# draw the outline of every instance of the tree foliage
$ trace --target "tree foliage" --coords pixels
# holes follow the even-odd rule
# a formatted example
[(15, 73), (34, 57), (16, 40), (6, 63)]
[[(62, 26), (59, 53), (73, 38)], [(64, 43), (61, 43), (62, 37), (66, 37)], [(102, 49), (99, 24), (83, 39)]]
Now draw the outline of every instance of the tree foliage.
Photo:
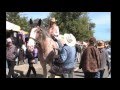
[(50, 15), (50, 17), (54, 17), (56, 18), (58, 22), (57, 23), (60, 29), (60, 31), (62, 34), (67, 33), (71, 33), (75, 36), (77, 40), (87, 40), (92, 36), (93, 36), (94, 31), (93, 29), (95, 26), (95, 24), (90, 22), (90, 20), (88, 16), (88, 13), (86, 12), (52, 12)]
[[(62, 34), (67, 33), (71, 33), (75, 36), (77, 40), (83, 41), (84, 40), (88, 40), (92, 35), (93, 37), (94, 30), (93, 30), (95, 27), (95, 23), (93, 23), (91, 22), (87, 12), (51, 12), (49, 16), (46, 18), (42, 20), (42, 26), (47, 27), (49, 26), (49, 20), (51, 17), (55, 17), (57, 19), (57, 23), (59, 27), (61, 35)], [(30, 26), (28, 20), (27, 22), (27, 17), (20, 17), (20, 13), (23, 13), (21, 12), (6, 12), (6, 20), (11, 22), (15, 24), (20, 26), (23, 30), (28, 31), (30, 30)]]
[(22, 12), (6, 12), (6, 20), (10, 22), (20, 26), (21, 28), (22, 29), (26, 31), (29, 31), (30, 30), (30, 26), (27, 20), (27, 17), (20, 17), (20, 13)]

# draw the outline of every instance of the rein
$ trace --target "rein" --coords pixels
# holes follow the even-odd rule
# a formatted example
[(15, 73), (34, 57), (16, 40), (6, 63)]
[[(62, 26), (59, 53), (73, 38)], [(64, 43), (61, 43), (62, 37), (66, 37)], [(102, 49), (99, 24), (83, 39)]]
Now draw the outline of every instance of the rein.
[(30, 39), (34, 40), (37, 44), (41, 43), (39, 41), (31, 37), (28, 39)]
[[(43, 42), (44, 37), (42, 36), (46, 33), (41, 32), (42, 34), (41, 39), (40, 37), (40, 41), (39, 39), (35, 39), (31, 37), (28, 38), (34, 40), (37, 46), (42, 49), (43, 53), (44, 56), (45, 52), (45, 48), (42, 42)], [(56, 53), (56, 49), (54, 48), (53, 47), (53, 52)], [(50, 38), (49, 35), (48, 37)], [(52, 39), (52, 38), (51, 37), (51, 39)], [(50, 40), (50, 42), (51, 42), (51, 41)]]

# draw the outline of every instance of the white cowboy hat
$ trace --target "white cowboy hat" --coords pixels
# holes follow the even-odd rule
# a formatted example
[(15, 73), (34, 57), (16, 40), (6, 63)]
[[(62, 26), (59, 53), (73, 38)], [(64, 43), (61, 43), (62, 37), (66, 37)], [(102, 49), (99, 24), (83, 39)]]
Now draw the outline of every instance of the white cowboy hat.
[(10, 42), (12, 42), (11, 38), (7, 38), (7, 43)]
[(75, 46), (76, 42), (76, 38), (72, 35), (74, 34), (64, 34), (64, 38), (65, 42), (68, 46)]
[(51, 22), (55, 22), (58, 21), (54, 18), (51, 18), (50, 20)]

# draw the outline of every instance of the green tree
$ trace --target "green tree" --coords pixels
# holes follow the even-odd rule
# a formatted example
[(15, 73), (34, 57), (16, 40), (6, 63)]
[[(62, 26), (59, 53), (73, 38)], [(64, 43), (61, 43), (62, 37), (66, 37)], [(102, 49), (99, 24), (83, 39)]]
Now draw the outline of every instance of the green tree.
[(20, 19), (19, 12), (6, 12), (6, 20), (10, 22), (15, 23), (17, 24), (19, 19)]
[(42, 25), (46, 26), (44, 27), (49, 27), (49, 17), (45, 18), (42, 20)]
[(95, 26), (95, 24), (90, 22), (90, 20), (88, 16), (88, 13), (86, 12), (52, 12), (50, 15), (50, 17), (55, 17), (58, 21), (57, 23), (60, 29), (60, 31), (62, 34), (67, 33), (71, 33), (75, 36), (77, 40), (82, 40), (80, 41), (84, 40), (88, 40), (91, 36), (93, 36), (94, 31), (93, 29)]
[(27, 19), (27, 17), (21, 17), (18, 25), (20, 25), (23, 30), (26, 31), (30, 31), (30, 27), (29, 22)]
[(10, 22), (20, 26), (21, 28), (22, 29), (26, 31), (29, 31), (30, 30), (30, 26), (27, 20), (27, 17), (21, 17), (20, 14), (21, 13), (23, 12), (6, 12), (6, 20)]

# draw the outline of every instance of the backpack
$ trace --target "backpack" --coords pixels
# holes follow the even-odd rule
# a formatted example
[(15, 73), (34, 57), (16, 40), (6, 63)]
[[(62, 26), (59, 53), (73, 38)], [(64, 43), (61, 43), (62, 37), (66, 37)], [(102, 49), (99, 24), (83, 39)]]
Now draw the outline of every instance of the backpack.
[(82, 49), (81, 49), (80, 45), (76, 44), (75, 46), (76, 48), (76, 52), (77, 52), (81, 53)]

